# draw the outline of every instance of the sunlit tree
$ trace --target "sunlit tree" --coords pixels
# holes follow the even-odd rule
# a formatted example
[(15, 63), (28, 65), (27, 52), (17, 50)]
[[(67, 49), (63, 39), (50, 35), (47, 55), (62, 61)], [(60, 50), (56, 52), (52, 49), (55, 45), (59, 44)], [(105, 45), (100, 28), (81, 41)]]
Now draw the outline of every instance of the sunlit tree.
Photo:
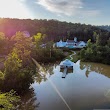
[(9, 92), (4, 93), (0, 92), (0, 110), (14, 110), (18, 108), (16, 108), (17, 106), (18, 102), (20, 102), (20, 97), (16, 95), (16, 92), (12, 90)]
[(4, 33), (2, 32), (0, 32), (0, 53), (3, 53), (4, 51), (5, 46), (6, 48), (6, 38)]

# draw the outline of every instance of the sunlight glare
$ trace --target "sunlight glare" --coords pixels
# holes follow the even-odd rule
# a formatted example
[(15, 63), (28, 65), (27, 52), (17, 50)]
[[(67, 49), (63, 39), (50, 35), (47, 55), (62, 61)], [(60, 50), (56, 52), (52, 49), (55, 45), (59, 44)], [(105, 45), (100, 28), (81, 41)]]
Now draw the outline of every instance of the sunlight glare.
[(24, 4), (22, 4), (24, 3), (19, 0), (0, 0), (0, 17), (9, 18), (19, 18), (23, 19), (28, 18), (32, 18), (32, 16), (30, 12), (27, 8)]

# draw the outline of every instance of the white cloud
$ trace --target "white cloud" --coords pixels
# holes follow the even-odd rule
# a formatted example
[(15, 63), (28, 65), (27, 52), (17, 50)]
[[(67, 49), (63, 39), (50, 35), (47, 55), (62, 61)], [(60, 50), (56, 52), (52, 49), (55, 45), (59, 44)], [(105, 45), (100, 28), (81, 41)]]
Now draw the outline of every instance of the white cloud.
[(90, 10), (85, 9), (84, 5), (82, 1), (83, 0), (38, 0), (37, 4), (38, 4), (42, 6), (49, 11), (57, 14), (58, 15), (65, 15), (69, 16), (82, 15), (80, 16), (84, 15), (82, 16), (89, 16), (87, 17), (92, 16), (96, 16), (100, 14), (100, 11), (99, 10), (95, 10), (91, 9), (92, 10), (88, 9)]
[(89, 17), (90, 16), (96, 16), (100, 14), (100, 11), (98, 10), (90, 10), (86, 11), (86, 9), (83, 13), (84, 15)]
[(81, 0), (38, 0), (38, 2), (36, 2), (48, 10), (52, 12), (54, 12), (58, 14), (62, 14), (70, 16), (71, 15), (75, 15), (78, 11), (79, 10), (82, 8), (83, 8), (83, 2), (82, 4)]

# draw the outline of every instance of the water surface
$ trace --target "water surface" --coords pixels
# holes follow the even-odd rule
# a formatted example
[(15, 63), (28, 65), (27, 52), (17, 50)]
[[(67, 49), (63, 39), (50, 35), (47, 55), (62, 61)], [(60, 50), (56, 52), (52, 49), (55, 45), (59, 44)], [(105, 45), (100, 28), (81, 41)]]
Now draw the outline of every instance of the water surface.
[[(60, 73), (60, 68), (58, 64), (56, 64), (46, 67), (46, 71), (48, 71), (48, 79), (44, 81), (38, 81), (41, 83), (34, 82), (36, 83), (32, 84), (33, 92), (34, 95), (30, 96), (33, 98), (37, 100), (33, 100), (32, 105), (38, 104), (36, 108), (33, 109), (38, 110), (69, 110), (67, 106), (59, 95), (58, 92), (59, 92), (66, 102), (70, 108), (72, 110), (84, 110), (103, 109), (110, 109), (110, 66), (96, 63), (90, 63), (88, 62), (86, 63), (78, 61), (77, 63), (74, 63), (74, 67), (73, 72), (68, 73), (65, 79), (61, 78), (63, 73), (61, 71)], [(30, 100), (29, 98), (28, 102)], [(52, 81), (52, 85), (51, 83)]]

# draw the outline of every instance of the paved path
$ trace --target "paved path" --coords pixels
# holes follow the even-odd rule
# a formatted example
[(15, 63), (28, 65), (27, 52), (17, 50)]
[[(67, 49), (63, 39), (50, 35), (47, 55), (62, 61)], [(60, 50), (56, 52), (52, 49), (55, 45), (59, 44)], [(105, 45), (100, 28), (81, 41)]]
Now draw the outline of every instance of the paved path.
[(75, 51), (71, 51), (74, 53), (69, 56), (70, 58), (70, 60), (72, 60), (74, 55), (76, 55), (76, 52)]

